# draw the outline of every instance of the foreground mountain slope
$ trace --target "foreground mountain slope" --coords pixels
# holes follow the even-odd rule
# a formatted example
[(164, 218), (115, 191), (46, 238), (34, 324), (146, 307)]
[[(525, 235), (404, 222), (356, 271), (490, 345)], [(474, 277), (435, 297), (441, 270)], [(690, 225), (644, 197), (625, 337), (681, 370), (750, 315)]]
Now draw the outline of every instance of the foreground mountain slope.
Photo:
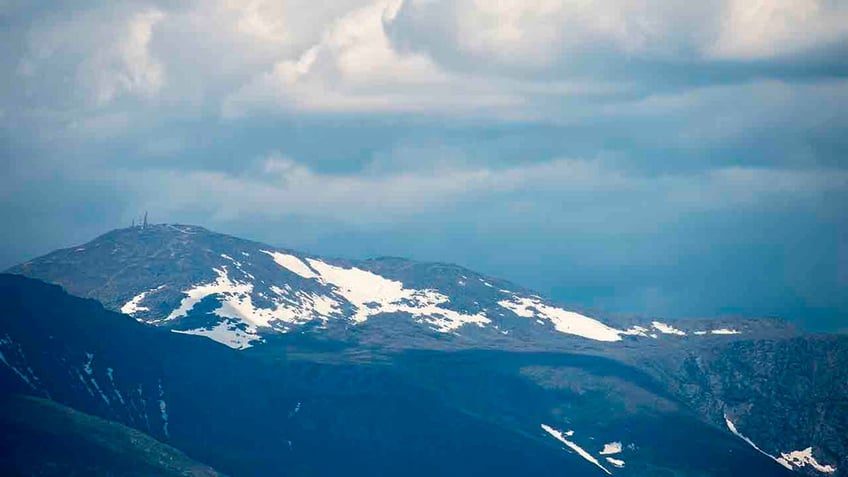
[(0, 274), (0, 332), (4, 365), (0, 367), (0, 383), (5, 391), (42, 396), (73, 408), (140, 429), (231, 475), (519, 475), (688, 475), (783, 475), (787, 471), (731, 435), (700, 423), (646, 374), (602, 357), (469, 351), (456, 353), (429, 351), (406, 352), (355, 363), (324, 364), (278, 354), (264, 355), (234, 351), (202, 338), (167, 332), (103, 309), (98, 303), (69, 296), (57, 287), (21, 277)]
[(49, 400), (21, 395), (0, 395), (0, 466), (0, 474), (9, 476), (16, 475), (66, 476), (75, 475), (100, 476), (147, 476), (154, 475), (166, 477), (188, 476), (193, 477), (211, 477), (221, 475), (208, 467), (193, 461), (177, 450), (129, 427), (76, 411), (70, 408)]
[(786, 326), (764, 321), (736, 321), (731, 325), (710, 320), (671, 325), (653, 319), (610, 323), (568, 310), (524, 288), (453, 265), (420, 263), (394, 258), (358, 261), (330, 260), (211, 232), (201, 227), (165, 224), (114, 230), (82, 246), (61, 250), (16, 266), (9, 271), (59, 284), (73, 294), (97, 299), (110, 309), (130, 314), (136, 319), (184, 333), (202, 335), (241, 350), (292, 332), (314, 333), (323, 338), (389, 347), (450, 349), (461, 348), (525, 349), (537, 350), (595, 348), (611, 344), (620, 347), (659, 340), (731, 340), (746, 336), (782, 336), (793, 333)]

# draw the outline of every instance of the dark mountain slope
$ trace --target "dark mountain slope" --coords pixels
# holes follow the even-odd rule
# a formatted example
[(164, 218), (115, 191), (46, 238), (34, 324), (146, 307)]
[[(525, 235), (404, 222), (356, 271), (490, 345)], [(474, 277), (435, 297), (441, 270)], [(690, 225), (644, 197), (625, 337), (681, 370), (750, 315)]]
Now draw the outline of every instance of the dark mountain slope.
[(39, 398), (16, 395), (0, 395), (0, 427), (4, 431), (0, 435), (0, 474), (7, 476), (22, 475), (61, 476), (121, 476), (210, 477), (221, 475), (208, 467), (193, 461), (172, 447), (161, 443), (139, 431), (117, 423), (79, 412), (55, 402)]
[[(389, 354), (369, 362), (325, 364), (278, 355), (268, 356), (237, 352), (202, 338), (171, 333), (105, 310), (99, 304), (67, 295), (58, 287), (6, 274), (0, 277), (0, 334), (5, 365), (0, 368), (0, 382), (5, 390), (26, 391), (143, 430), (230, 475), (548, 475), (561, 472), (577, 476), (606, 475), (603, 470), (542, 429), (543, 423), (583, 449), (610, 472), (620, 475), (783, 475), (782, 468), (733, 437), (705, 426), (685, 411), (648, 376), (617, 363), (600, 358), (468, 353)], [(612, 466), (600, 452), (605, 443), (622, 440), (623, 450), (609, 457), (627, 462), (621, 469)], [(582, 373), (581, 390), (569, 385), (568, 373)]]

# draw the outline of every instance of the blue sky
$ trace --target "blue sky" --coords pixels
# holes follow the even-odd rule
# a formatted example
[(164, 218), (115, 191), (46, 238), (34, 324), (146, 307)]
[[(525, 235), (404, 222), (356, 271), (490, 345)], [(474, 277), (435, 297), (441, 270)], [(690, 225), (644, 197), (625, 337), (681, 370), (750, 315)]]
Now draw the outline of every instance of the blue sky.
[(475, 0), (337, 1), (321, 7), (307, 1), (32, 2), (4, 0), (0, 2), (0, 212), (6, 227), (0, 238), (0, 267), (87, 240), (148, 210), (153, 221), (188, 223), (319, 254), (354, 257), (389, 255), (457, 263), (528, 286), (582, 309), (661, 316), (780, 316), (815, 330), (848, 329), (848, 3), (822, 0), (627, 1)]

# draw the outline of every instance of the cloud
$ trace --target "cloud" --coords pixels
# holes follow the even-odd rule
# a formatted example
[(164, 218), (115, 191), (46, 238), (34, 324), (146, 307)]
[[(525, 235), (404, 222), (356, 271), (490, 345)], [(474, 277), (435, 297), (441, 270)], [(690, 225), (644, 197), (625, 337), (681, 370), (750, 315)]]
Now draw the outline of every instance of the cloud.
[(717, 39), (705, 49), (708, 56), (719, 59), (742, 60), (754, 60), (792, 56), (812, 50), (818, 47), (829, 46), (848, 40), (848, 7), (844, 3), (815, 0), (730, 0), (724, 4)]
[(656, 0), (572, 2), (544, 0), (498, 2), (418, 0), (382, 0), (349, 11), (327, 24), (318, 40), (293, 55), (289, 52), (224, 99), (223, 114), (233, 118), (256, 112), (410, 112), (526, 120), (560, 121), (587, 107), (608, 108), (624, 99), (629, 101), (659, 94), (678, 94), (719, 84), (734, 86), (760, 82), (798, 82), (790, 76), (808, 68), (816, 79), (831, 79), (846, 63), (830, 52), (845, 34), (842, 8), (813, 0), (773, 0), (759, 2), (753, 10), (749, 2), (661, 2)]
[(132, 175), (126, 189), (137, 195), (147, 208), (171, 215), (200, 210), (224, 221), (240, 217), (275, 218), (290, 216), (311, 217), (361, 225), (411, 219), (475, 204), (498, 204), (505, 210), (546, 209), (551, 204), (568, 203), (579, 205), (579, 209), (564, 215), (583, 215), (594, 209), (602, 222), (609, 208), (640, 202), (674, 213), (706, 212), (711, 213), (742, 207), (762, 207), (775, 200), (805, 201), (833, 191), (848, 192), (848, 172), (835, 170), (780, 170), (738, 167), (730, 167), (693, 173), (646, 176), (625, 172), (600, 160), (564, 159), (504, 168), (474, 167), (385, 172), (378, 171), (343, 174), (318, 173), (278, 152), (253, 162), (251, 167), (236, 174), (199, 170), (154, 170)]
[(160, 10), (148, 10), (133, 15), (127, 25), (127, 36), (119, 41), (114, 51), (103, 52), (101, 56), (95, 59), (92, 68), (96, 70), (97, 103), (105, 103), (122, 93), (151, 97), (157, 94), (165, 81), (163, 67), (151, 54), (149, 49), (153, 28), (165, 16)]
[(285, 109), (319, 111), (448, 111), (453, 113), (477, 109), (506, 108), (521, 103), (521, 97), (472, 81), (472, 85), (462, 85), (463, 79), (447, 74), (424, 54), (398, 52), (390, 42), (383, 25), (393, 20), (402, 2), (398, 0), (379, 1), (351, 11), (331, 23), (323, 33), (321, 39), (296, 57), (277, 62), (271, 71), (258, 76), (253, 81), (225, 100), (224, 111), (225, 116), (239, 116), (257, 108), (280, 107)]
[(453, 49), (480, 61), (490, 61), (509, 67), (537, 69), (563, 64), (576, 64), (578, 55), (616, 51), (628, 56), (649, 56), (672, 57), (676, 54), (689, 52), (704, 35), (712, 13), (706, 7), (688, 2), (664, 2), (649, 0), (621, 2), (600, 0), (586, 2), (549, 0), (487, 2), (474, 0), (461, 0), (456, 2), (411, 0), (405, 3), (397, 25), (393, 25), (393, 37), (411, 50), (421, 45), (436, 56), (447, 58)]
[(289, 39), (288, 26), (285, 21), (286, 15), (285, 3), (280, 2), (257, 0), (240, 1), (234, 0), (225, 0), (223, 4), (224, 8), (236, 14), (235, 24), (237, 31), (255, 38), (261, 42), (278, 45), (283, 43)]
[[(352, 0), (317, 6), (302, 0), (218, 0), (211, 3), (192, 1), (152, 6), (127, 1), (109, 9), (91, 2), (86, 9), (53, 15), (37, 15), (29, 32), (29, 47), (16, 66), (27, 97), (6, 99), (80, 115), (92, 114), (87, 105), (72, 101), (81, 97), (102, 108), (124, 98), (156, 102), (154, 115), (218, 114), (235, 120), (256, 114), (333, 113), (409, 113), (508, 120), (562, 122), (584, 111), (659, 94), (676, 94), (718, 83), (733, 85), (766, 80), (793, 82), (792, 75), (810, 74), (812, 79), (832, 78), (848, 66), (837, 50), (845, 34), (845, 9), (829, 2), (809, 0), (727, 1), (693, 2), (648, 0), (620, 2), (609, 0), (581, 1), (538, 0), (501, 2), (420, 0)], [(148, 105), (125, 104), (136, 115), (146, 114)]]
[(717, 60), (738, 60), (743, 61), (790, 57), (816, 49), (829, 47), (845, 39), (848, 34), (845, 5), (825, 0), (715, 0), (700, 2), (644, 0), (615, 1), (611, 0), (576, 1), (536, 0), (488, 2), (475, 0), (442, 1), (438, 0), (407, 0), (391, 28), (393, 39), (410, 50), (424, 51), (459, 68), (463, 59), (471, 58), (477, 68), (480, 63), (493, 62), (507, 68), (542, 71), (559, 66), (557, 72), (573, 73), (589, 63), (646, 60), (692, 64)]
[(141, 10), (117, 9), (117, 11), (102, 11), (96, 10), (78, 13), (64, 20), (51, 19), (35, 28), (30, 33), (28, 54), (19, 62), (18, 73), (25, 77), (43, 76), (48, 74), (69, 75), (75, 78), (74, 88), (98, 106), (103, 106), (123, 95), (151, 98), (157, 95), (165, 83), (165, 71), (163, 65), (151, 54), (150, 45), (155, 26), (166, 16), (163, 11), (151, 8)]

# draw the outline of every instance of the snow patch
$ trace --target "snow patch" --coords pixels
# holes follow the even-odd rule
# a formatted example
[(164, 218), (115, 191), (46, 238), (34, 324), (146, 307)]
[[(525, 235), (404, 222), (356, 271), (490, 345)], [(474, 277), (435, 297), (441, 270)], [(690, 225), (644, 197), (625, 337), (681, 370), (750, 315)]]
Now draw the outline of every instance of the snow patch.
[(241, 350), (249, 348), (255, 343), (262, 340), (261, 336), (255, 333), (255, 328), (245, 327), (237, 321), (228, 319), (224, 319), (211, 328), (200, 328), (188, 330), (171, 330), (176, 333), (203, 336), (223, 344), (231, 348)]
[(492, 321), (482, 313), (468, 314), (439, 306), (449, 302), (449, 298), (435, 290), (429, 289), (406, 289), (402, 282), (388, 279), (374, 273), (354, 267), (347, 268), (331, 265), (319, 260), (306, 258), (309, 266), (319, 274), (320, 282), (334, 286), (334, 293), (353, 305), (355, 309), (352, 320), (357, 323), (365, 322), (371, 316), (386, 313), (407, 313), (419, 322), (431, 325), (438, 332), (451, 332), (467, 324), (475, 324), (481, 327)]
[(36, 391), (39, 387), (37, 384), (39, 381), (38, 377), (34, 374), (33, 370), (28, 366), (23, 371), (9, 361), (3, 352), (1, 348), (7, 348), (15, 354), (25, 362), (25, 360), (21, 347), (12, 341), (12, 339), (7, 335), (0, 339), (0, 360), (29, 386)]
[(284, 332), (289, 329), (285, 324), (302, 324), (316, 318), (326, 321), (333, 314), (340, 313), (339, 304), (330, 298), (302, 291), (293, 292), (276, 287), (271, 288), (277, 296), (273, 301), (274, 308), (263, 308), (254, 306), (252, 298), (253, 284), (248, 282), (241, 282), (230, 278), (227, 266), (212, 269), (219, 277), (213, 282), (196, 286), (183, 292), (186, 296), (181, 302), (179, 307), (171, 312), (165, 321), (173, 320), (187, 315), (200, 301), (213, 294), (219, 298), (221, 306), (213, 312), (217, 316), (231, 320), (219, 324), (211, 329), (201, 329), (189, 330), (191, 334), (203, 335), (238, 349), (249, 347), (249, 341), (259, 339), (257, 327), (272, 328)]
[(622, 452), (622, 442), (611, 442), (604, 445), (602, 451), (598, 454), (603, 455), (610, 455), (617, 454)]
[[(213, 268), (213, 270), (218, 276), (214, 282), (206, 284), (197, 285), (193, 288), (183, 291), (186, 297), (181, 300), (179, 307), (173, 310), (165, 320), (166, 322), (177, 318), (186, 316), (195, 306), (205, 298), (211, 295), (221, 295), (225, 298), (222, 304), (223, 309), (225, 303), (229, 302), (231, 298), (236, 298), (248, 295), (252, 290), (252, 285), (248, 283), (242, 283), (231, 280), (228, 275), (227, 266), (219, 268)], [(231, 305), (232, 308), (239, 308), (239, 304)]]
[(671, 334), (681, 336), (685, 336), (686, 332), (675, 328), (672, 326), (662, 322), (656, 321), (652, 321), (652, 327), (661, 333), (666, 334)]
[(75, 371), (77, 376), (84, 386), (89, 394), (94, 398), (94, 394), (84, 376), (80, 373), (78, 369), (74, 368)]
[(164, 398), (164, 388), (160, 380), (158, 385), (159, 397), (158, 403), (160, 412), (160, 416), (163, 422), (163, 432), (166, 437), (169, 437), (169, 417), (167, 411), (167, 406), (166, 402)]
[[(317, 318), (326, 323), (332, 315), (341, 315), (340, 303), (328, 296), (299, 290), (294, 292), (287, 284), (285, 289), (271, 285), (270, 290), (278, 297), (271, 300), (276, 306), (270, 313), (272, 318), (267, 321), (272, 324), (277, 321), (292, 324), (302, 324)], [(283, 332), (288, 329), (285, 325)]]
[(107, 376), (111, 386), (112, 386), (113, 391), (121, 404), (125, 404), (125, 402), (122, 395), (116, 386), (113, 378), (114, 370), (110, 366), (107, 370)]
[(158, 287), (141, 293), (137, 295), (123, 305), (120, 309), (121, 313), (133, 316), (136, 313), (144, 311), (149, 311), (149, 308), (141, 306), (141, 302), (146, 298), (148, 294), (162, 289), (165, 285), (162, 285)]
[(728, 329), (724, 328), (720, 329), (711, 330), (709, 334), (720, 335), (732, 335), (741, 334), (741, 332), (737, 330), (733, 329)]
[(137, 389), (138, 399), (140, 400), (143, 411), (142, 415), (143, 415), (146, 427), (149, 432), (151, 429), (149, 418), (147, 410), (147, 402), (144, 398), (143, 392), (143, 388), (142, 384), (138, 384)]
[(541, 318), (549, 320), (554, 326), (557, 331), (599, 341), (612, 342), (621, 340), (620, 331), (606, 325), (598, 321), (575, 312), (568, 311), (545, 304), (539, 299), (534, 297), (521, 297), (514, 294), (511, 299), (498, 301), (499, 305), (524, 318)]
[(552, 436), (566, 445), (573, 450), (584, 459), (600, 468), (608, 475), (612, 475), (612, 473), (607, 469), (593, 456), (575, 443), (564, 438), (573, 435), (573, 431), (569, 431), (564, 434), (562, 432), (544, 424), (541, 424), (542, 429), (544, 430)]
[(86, 352), (85, 354), (87, 360), (83, 368), (87, 375), (91, 376), (93, 372), (91, 365), (93, 361), (94, 355), (95, 354)]
[(789, 470), (793, 470), (793, 467), (785, 460), (774, 456), (766, 452), (761, 449), (751, 440), (747, 437), (740, 433), (733, 422), (729, 418), (726, 413), (724, 416), (728, 429), (735, 435), (740, 438), (751, 446), (756, 450), (762, 454), (774, 460)]
[(649, 329), (638, 325), (635, 325), (630, 328), (626, 330), (619, 332), (623, 335), (642, 336), (648, 337)]
[(306, 279), (319, 279), (320, 277), (305, 263), (302, 260), (295, 256), (278, 252), (274, 252), (265, 250), (261, 250), (261, 252), (271, 256), (275, 263), (284, 268)]
[(794, 451), (787, 453), (782, 453), (780, 458), (776, 459), (781, 465), (801, 468), (809, 465), (818, 472), (825, 473), (832, 473), (836, 472), (837, 468), (833, 466), (819, 464), (816, 459), (812, 456), (812, 447), (807, 447), (806, 449), (798, 451)]
[(105, 394), (96, 381), (93, 376), (90, 376), (89, 379), (91, 383), (94, 387), (95, 389), (107, 405), (111, 406), (111, 401), (106, 394)]

